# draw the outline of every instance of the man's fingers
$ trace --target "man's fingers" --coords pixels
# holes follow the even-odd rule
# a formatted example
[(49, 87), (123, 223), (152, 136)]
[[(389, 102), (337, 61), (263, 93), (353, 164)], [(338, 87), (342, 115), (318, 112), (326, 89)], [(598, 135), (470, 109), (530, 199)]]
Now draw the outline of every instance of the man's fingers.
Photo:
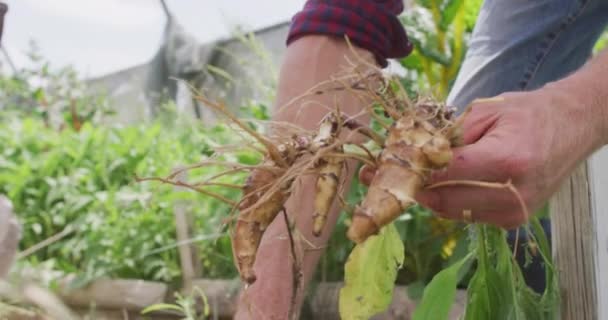
[[(504, 182), (509, 177), (506, 177), (499, 163), (501, 158), (499, 153), (503, 149), (499, 140), (494, 135), (490, 134), (483, 137), (474, 143), (453, 149), (453, 158), (446, 170), (435, 172), (431, 179), (430, 184), (447, 180), (469, 180), (492, 181)], [(364, 185), (369, 185), (374, 177), (377, 168), (367, 165), (363, 165), (359, 171), (359, 179)]]
[(470, 218), (475, 222), (489, 223), (507, 228), (513, 228), (523, 223), (525, 219), (523, 211), (516, 197), (508, 189), (492, 189), (480, 187), (462, 186), (451, 186), (424, 190), (416, 196), (416, 200), (422, 205), (432, 210), (438, 215), (444, 218), (455, 220), (464, 221), (468, 219), (464, 214), (465, 210), (470, 212)]
[(431, 209), (435, 210), (442, 215), (453, 219), (457, 219), (462, 216), (462, 210), (472, 210), (478, 213), (491, 212), (506, 210), (512, 211), (519, 208), (519, 203), (516, 197), (507, 189), (500, 189), (472, 186), (451, 186), (447, 187), (439, 187), (429, 191), (434, 191), (435, 197), (429, 205)]
[(430, 185), (439, 182), (451, 180), (469, 180), (493, 182), (505, 182), (508, 178), (500, 163), (502, 157), (500, 153), (502, 149), (497, 138), (490, 135), (484, 137), (476, 143), (453, 149), (453, 158), (446, 170), (434, 172), (428, 184)]
[(473, 106), (470, 114), (465, 117), (463, 125), (463, 132), (464, 136), (463, 138), (465, 145), (471, 144), (476, 142), (484, 136), (497, 122), (499, 115), (495, 107), (481, 104)]

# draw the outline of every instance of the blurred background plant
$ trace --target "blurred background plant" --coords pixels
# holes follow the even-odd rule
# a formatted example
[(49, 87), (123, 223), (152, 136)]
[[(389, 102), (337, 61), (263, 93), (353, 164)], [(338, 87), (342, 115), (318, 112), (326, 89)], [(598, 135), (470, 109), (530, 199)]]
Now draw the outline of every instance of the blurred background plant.
[[(62, 238), (21, 260), (22, 266), (37, 266), (78, 274), (77, 281), (82, 284), (101, 276), (173, 282), (180, 277), (173, 211), (175, 202), (187, 203), (187, 209), (193, 213), (195, 222), (193, 240), (198, 242), (204, 272), (211, 277), (230, 277), (235, 275), (229, 240), (222, 225), (231, 208), (219, 201), (165, 185), (135, 182), (135, 176), (163, 176), (179, 165), (192, 164), (214, 155), (214, 147), (234, 143), (236, 139), (232, 130), (221, 124), (209, 126), (177, 114), (171, 102), (163, 106), (163, 113), (152, 122), (121, 126), (104, 124), (104, 96), (88, 91), (85, 82), (70, 68), (54, 70), (48, 62), (34, 55), (35, 67), (12, 75), (0, 75), (0, 91), (3, 95), (0, 118), (0, 193), (8, 195), (23, 226), (21, 249), (26, 250), (46, 239), (62, 234)], [(247, 151), (234, 153), (231, 160), (249, 164), (257, 161), (257, 154)], [(192, 173), (201, 177), (219, 172), (221, 167), (206, 167)], [(263, 118), (269, 117), (264, 106), (253, 106), (250, 114)], [(58, 122), (52, 125), (52, 112), (46, 110), (51, 105), (59, 106), (54, 114), (61, 115)], [(225, 179), (235, 182), (243, 179), (243, 175), (235, 174)], [(236, 196), (237, 191), (216, 190), (229, 196)]]
[(177, 293), (175, 295), (175, 303), (160, 303), (152, 305), (144, 309), (141, 313), (144, 315), (156, 312), (164, 312), (177, 315), (182, 320), (204, 320), (210, 318), (210, 307), (207, 298), (202, 290), (197, 287), (191, 295), (184, 295)]
[(84, 122), (100, 122), (103, 117), (114, 113), (104, 94), (87, 91), (86, 86), (73, 67), (68, 66), (57, 69), (52, 68), (50, 62), (42, 56), (36, 43), (32, 41), (27, 56), (29, 60), (29, 67), (17, 71), (10, 76), (5, 74), (0, 77), (0, 109), (2, 117), (17, 116), (38, 118), (42, 120), (47, 127), (64, 128), (68, 126), (78, 131)]
[(414, 5), (402, 16), (402, 22), (408, 32), (408, 36), (414, 45), (414, 50), (408, 57), (400, 59), (400, 63), (406, 70), (406, 75), (403, 80), (408, 88), (415, 92), (428, 93), (440, 100), (445, 99), (457, 74), (466, 53), (468, 40), (473, 30), (478, 13), (483, 0), (416, 0)]

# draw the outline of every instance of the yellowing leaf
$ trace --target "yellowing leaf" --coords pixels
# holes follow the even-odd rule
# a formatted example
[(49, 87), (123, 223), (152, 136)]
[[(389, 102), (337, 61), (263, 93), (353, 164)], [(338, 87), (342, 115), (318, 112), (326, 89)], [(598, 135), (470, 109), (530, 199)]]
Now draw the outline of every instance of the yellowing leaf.
[(368, 319), (374, 315), (383, 312), (390, 304), (392, 299), (395, 280), (399, 269), (402, 265), (404, 260), (404, 246), (394, 225), (390, 224), (382, 229), (378, 235), (370, 237), (363, 244), (357, 245), (351, 253), (345, 267), (345, 285), (340, 291), (340, 300), (339, 307), (341, 318), (345, 320)]

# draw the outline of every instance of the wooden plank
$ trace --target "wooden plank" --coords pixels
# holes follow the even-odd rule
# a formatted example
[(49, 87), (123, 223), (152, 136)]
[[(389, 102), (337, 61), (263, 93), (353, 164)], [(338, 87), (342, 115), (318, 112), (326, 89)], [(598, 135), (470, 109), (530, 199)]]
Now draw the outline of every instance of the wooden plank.
[(43, 315), (38, 312), (19, 307), (6, 304), (0, 302), (0, 319), (7, 320), (52, 320), (47, 317)]
[(21, 232), (20, 226), (13, 212), (12, 204), (9, 199), (1, 195), (0, 196), (0, 278), (2, 278), (8, 274), (18, 249), (18, 245)]
[[(196, 247), (188, 242), (191, 237), (192, 216), (188, 214), (187, 209), (188, 208), (187, 204), (182, 201), (176, 201), (174, 205), (174, 213), (176, 229), (177, 240), (180, 244), (178, 248), (182, 273), (183, 286), (187, 288), (191, 286), (194, 279), (201, 276), (201, 266), (199, 262), (200, 261)], [(177, 180), (185, 181), (187, 176), (185, 171), (176, 176)], [(175, 187), (179, 189), (181, 187)]]
[[(220, 319), (231, 318), (236, 311), (239, 291), (241, 285), (238, 280), (222, 280), (198, 279), (193, 282), (194, 288), (198, 288), (206, 295), (212, 315), (219, 317)], [(327, 320), (340, 319), (338, 307), (339, 305), (339, 292), (343, 285), (341, 282), (327, 282), (314, 285), (310, 290), (302, 311), (301, 319), (322, 319)], [(410, 319), (417, 303), (411, 300), (406, 294), (407, 290), (405, 286), (397, 286), (394, 291), (392, 303), (386, 311), (372, 318), (374, 320)], [(450, 313), (449, 319), (457, 319), (463, 314), (466, 303), (466, 291), (460, 289), (457, 293), (456, 301)], [(192, 290), (186, 290), (182, 292), (187, 295), (192, 294)]]
[(152, 282), (140, 280), (120, 279), (121, 280), (102, 279), (96, 280), (89, 285), (83, 288), (73, 289), (69, 289), (70, 278), (66, 278), (60, 285), (60, 296), (65, 303), (71, 306), (88, 308), (92, 303), (100, 308), (134, 310), (141, 310), (149, 306), (157, 303), (164, 302), (168, 291), (168, 287), (165, 283)]
[(595, 235), (594, 220), (591, 208), (590, 191), (588, 180), (588, 168), (586, 162), (577, 168), (570, 178), (566, 180), (562, 186), (552, 199), (550, 205), (552, 220), (552, 235), (553, 251), (559, 275), (560, 287), (562, 299), (561, 308), (561, 319), (598, 320), (595, 267)]
[(598, 319), (608, 319), (608, 220), (608, 147), (604, 147), (593, 155), (590, 159), (589, 163), (590, 181), (592, 205), (596, 228), (596, 245), (597, 251), (596, 268), (598, 311)]
[[(185, 317), (176, 314), (167, 312), (163, 313), (158, 312), (153, 315), (150, 314), (142, 315), (140, 310), (132, 311), (113, 309), (104, 309), (91, 307), (89, 308), (77, 308), (73, 311), (78, 314), (82, 320), (183, 320)], [(34, 320), (59, 320), (57, 319), (31, 319)], [(16, 320), (22, 320), (20, 319), (13, 319)]]
[(209, 279), (197, 279), (193, 281), (193, 286), (190, 288), (183, 288), (182, 293), (186, 295), (194, 295), (198, 297), (198, 294), (194, 290), (195, 287), (206, 296), (213, 318), (231, 319), (236, 312), (239, 292), (241, 288), (241, 283), (239, 279), (231, 280)]

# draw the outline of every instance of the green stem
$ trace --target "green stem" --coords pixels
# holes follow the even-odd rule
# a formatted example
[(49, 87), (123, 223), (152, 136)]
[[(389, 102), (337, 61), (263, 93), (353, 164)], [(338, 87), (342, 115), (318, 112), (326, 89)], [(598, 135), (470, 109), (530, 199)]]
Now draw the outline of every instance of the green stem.
[(488, 262), (488, 253), (486, 247), (486, 241), (487, 237), (486, 230), (484, 225), (478, 224), (476, 228), (478, 232), (477, 238), (478, 236), (478, 244), (479, 248), (478, 253), (479, 268), (485, 270), (489, 267)]

